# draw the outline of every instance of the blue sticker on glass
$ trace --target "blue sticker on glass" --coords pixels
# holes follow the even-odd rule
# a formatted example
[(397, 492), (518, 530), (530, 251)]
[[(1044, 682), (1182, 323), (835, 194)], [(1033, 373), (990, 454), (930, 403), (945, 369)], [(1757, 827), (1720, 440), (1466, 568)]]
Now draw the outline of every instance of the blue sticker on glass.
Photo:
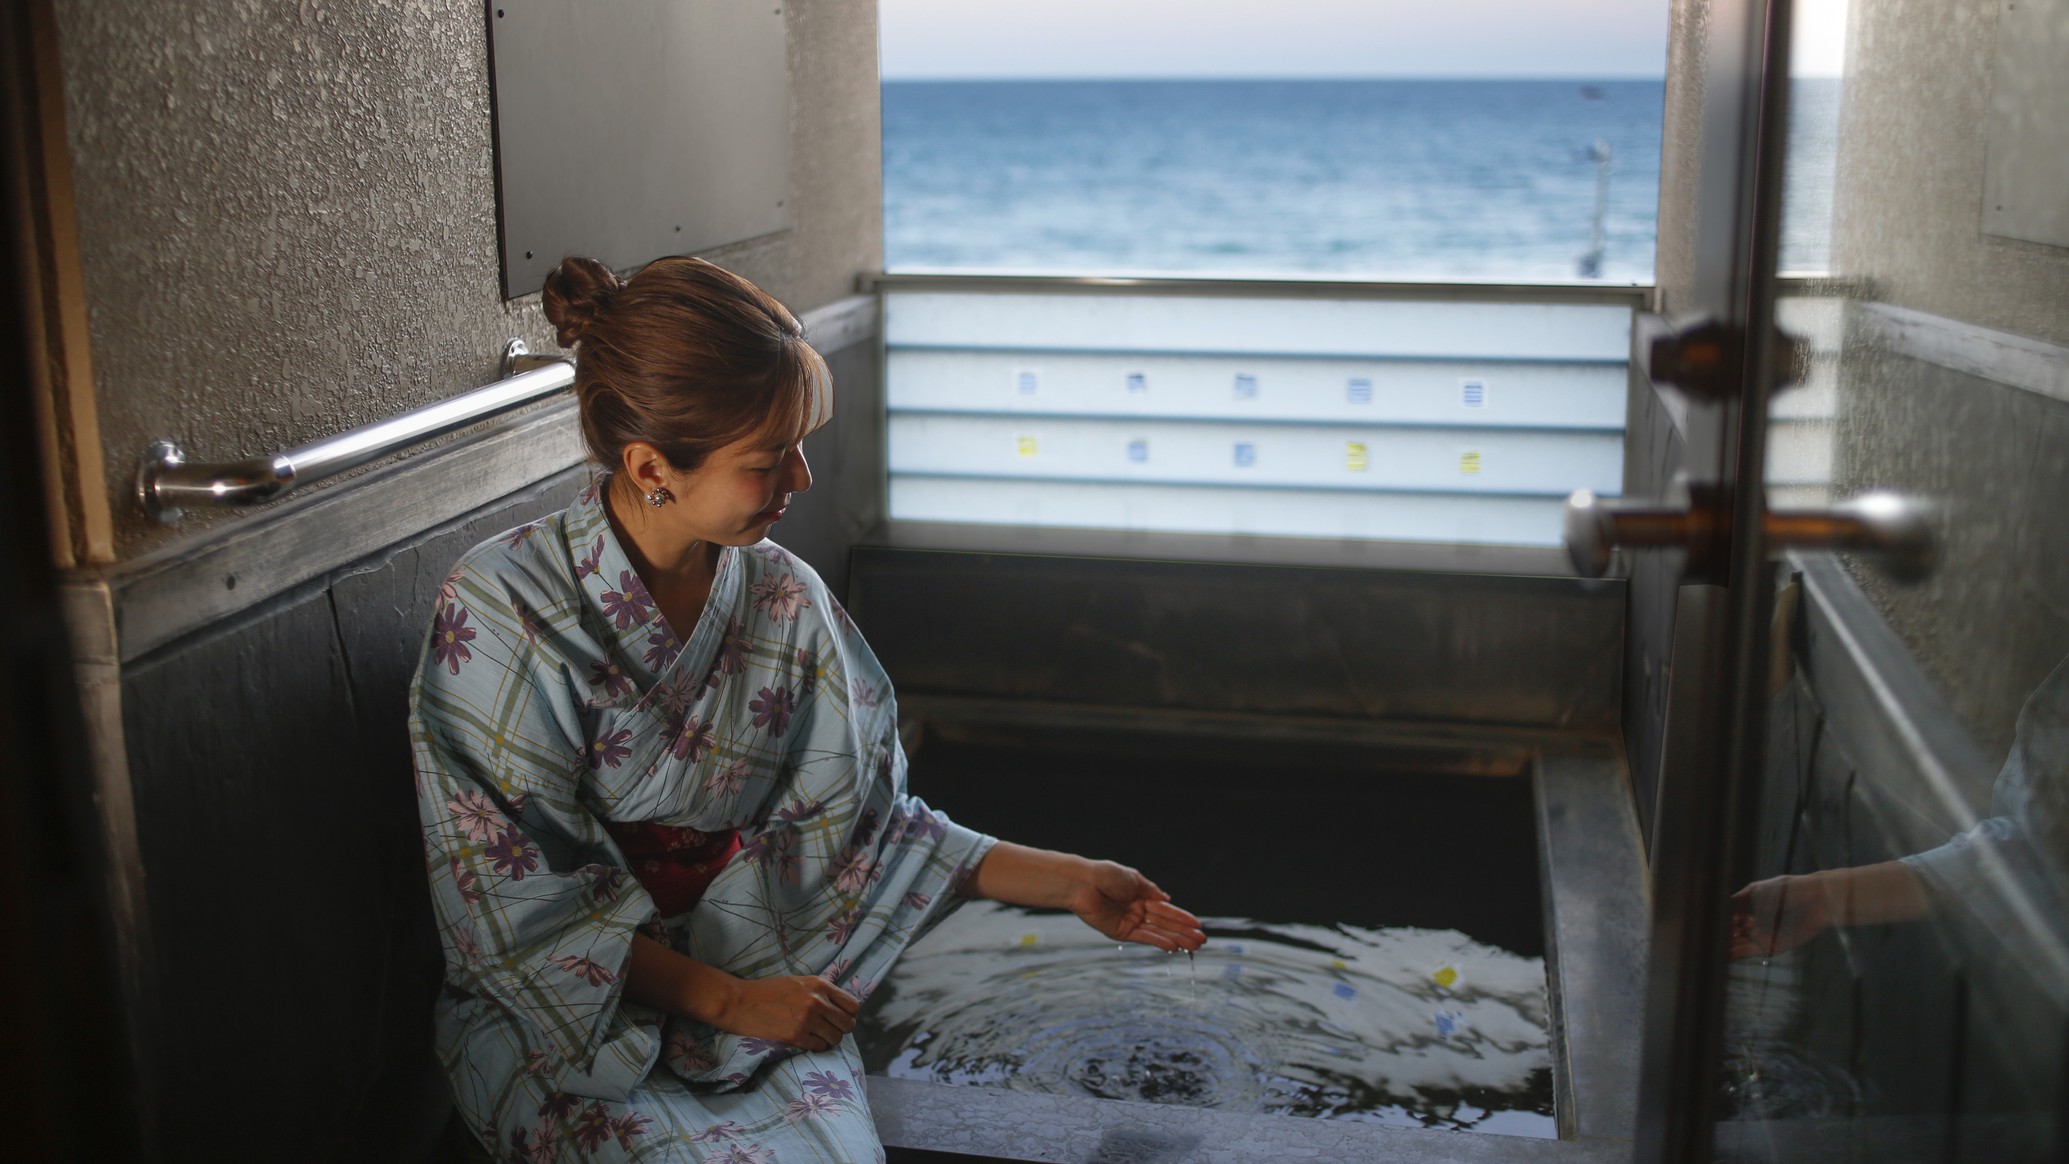
[(1255, 465), (1256, 451), (1254, 444), (1250, 442), (1237, 442), (1234, 446), (1234, 464), (1239, 467), (1249, 467)]
[(1127, 457), (1129, 461), (1138, 463), (1147, 462), (1148, 452), (1146, 440), (1137, 439), (1129, 442), (1127, 446)]
[(1345, 983), (1338, 983), (1333, 986), (1332, 991), (1337, 997), (1347, 1000), (1355, 999), (1357, 992), (1355, 988)]
[(1126, 375), (1126, 390), (1131, 393), (1142, 393), (1147, 391), (1146, 375), (1140, 372), (1131, 372)]
[(1460, 396), (1461, 406), (1468, 408), (1483, 408), (1486, 402), (1486, 386), (1484, 382), (1471, 380), (1461, 382)]
[(1023, 370), (1017, 373), (1016, 378), (1017, 389), (1020, 394), (1035, 394), (1038, 387), (1038, 376), (1036, 372)]
[(1348, 381), (1347, 388), (1347, 397), (1350, 404), (1371, 404), (1373, 396), (1373, 382), (1367, 378), (1353, 378)]
[(1246, 374), (1237, 374), (1234, 380), (1234, 394), (1237, 399), (1251, 399), (1256, 397), (1258, 393), (1258, 383), (1256, 375)]
[(1222, 976), (1225, 980), (1234, 981), (1239, 979), (1242, 974), (1242, 967), (1239, 965), (1229, 965), (1224, 968)]

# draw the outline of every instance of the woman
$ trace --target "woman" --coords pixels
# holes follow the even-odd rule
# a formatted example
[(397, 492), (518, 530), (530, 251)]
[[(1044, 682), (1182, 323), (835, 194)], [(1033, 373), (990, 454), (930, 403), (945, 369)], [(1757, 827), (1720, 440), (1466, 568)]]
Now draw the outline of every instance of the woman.
[(788, 311), (748, 282), (697, 259), (663, 258), (624, 283), (594, 260), (569, 259), (548, 278), (543, 302), (563, 346), (575, 347), (582, 430), (590, 453), (608, 470), (567, 509), (470, 550), (445, 584), (412, 693), (412, 729), (429, 876), (448, 969), (437, 1016), (439, 1052), (469, 1126), (500, 1159), (861, 1161), (882, 1158), (862, 1089), (854, 1013), (900, 952), (966, 895), (1073, 911), (1106, 935), (1175, 951), (1203, 943), (1197, 920), (1131, 868), (993, 841), (907, 796), (891, 686), (863, 639), (811, 569), (764, 537), (811, 480), (799, 442), (831, 412), (828, 371)]

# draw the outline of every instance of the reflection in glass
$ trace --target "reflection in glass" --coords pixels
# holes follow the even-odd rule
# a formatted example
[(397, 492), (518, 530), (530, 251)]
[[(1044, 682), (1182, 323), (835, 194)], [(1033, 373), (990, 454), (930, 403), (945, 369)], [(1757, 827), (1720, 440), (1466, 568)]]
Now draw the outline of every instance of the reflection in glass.
[[(1989, 815), (1935, 848), (1882, 860), (1765, 877), (1734, 893), (1723, 1113), (1719, 1144), (1727, 1159), (1825, 1158), (1845, 1145), (1878, 1145), (1902, 1159), (1940, 1159), (1949, 1145), (2025, 1160), (2050, 1149), (2061, 1085), (2062, 1017), (2069, 1004), (2069, 659), (2065, 659), (2029, 697), (2018, 719), (2014, 742), (1992, 785)], [(1800, 731), (1809, 703), (1800, 687), (1783, 693), (1774, 739), (1781, 747), (1775, 768), (1804, 768), (1799, 805), (1817, 805), (1841, 785), (1845, 801), (1875, 818), (1875, 800), (1855, 787), (1869, 775), (1809, 754)], [(1810, 732), (1809, 752), (1845, 747), (1826, 724)]]

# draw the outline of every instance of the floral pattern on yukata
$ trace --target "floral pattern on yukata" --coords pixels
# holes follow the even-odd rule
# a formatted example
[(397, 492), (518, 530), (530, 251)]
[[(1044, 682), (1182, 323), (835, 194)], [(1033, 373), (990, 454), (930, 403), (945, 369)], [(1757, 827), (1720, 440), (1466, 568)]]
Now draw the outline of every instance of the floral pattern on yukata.
[[(956, 904), (956, 889), (992, 843), (907, 795), (890, 683), (867, 645), (811, 568), (771, 542), (722, 552), (710, 597), (695, 628), (669, 628), (617, 542), (593, 485), (568, 509), (470, 550), (443, 586), (412, 691), (411, 725), (428, 880), (445, 952), (445, 987), (435, 1013), (440, 1056), (469, 1124), (500, 1159), (869, 1161), (880, 1157), (852, 1037), (821, 1054), (736, 1036), (629, 1001), (622, 993), (631, 940), (639, 932), (743, 978), (817, 974), (866, 997), (901, 951)], [(715, 833), (738, 829), (741, 848), (688, 911), (662, 918), (611, 833), (633, 823)]]

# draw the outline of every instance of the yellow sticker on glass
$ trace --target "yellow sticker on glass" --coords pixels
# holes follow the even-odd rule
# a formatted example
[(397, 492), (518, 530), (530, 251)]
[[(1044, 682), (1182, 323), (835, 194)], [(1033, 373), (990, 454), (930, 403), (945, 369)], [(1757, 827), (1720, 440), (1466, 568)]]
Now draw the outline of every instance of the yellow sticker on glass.
[(1038, 451), (1036, 438), (1029, 436), (1018, 437), (1017, 445), (1018, 455), (1022, 457), (1035, 457)]
[(1346, 461), (1346, 468), (1351, 471), (1366, 471), (1369, 467), (1369, 456), (1366, 444), (1359, 442), (1351, 442), (1347, 444)]
[(1454, 967), (1446, 966), (1441, 968), (1432, 974), (1432, 980), (1440, 987), (1448, 989), (1458, 981), (1459, 973)]
[(1482, 468), (1482, 454), (1477, 451), (1464, 451), (1459, 454), (1459, 471), (1461, 475), (1476, 475), (1480, 473)]

